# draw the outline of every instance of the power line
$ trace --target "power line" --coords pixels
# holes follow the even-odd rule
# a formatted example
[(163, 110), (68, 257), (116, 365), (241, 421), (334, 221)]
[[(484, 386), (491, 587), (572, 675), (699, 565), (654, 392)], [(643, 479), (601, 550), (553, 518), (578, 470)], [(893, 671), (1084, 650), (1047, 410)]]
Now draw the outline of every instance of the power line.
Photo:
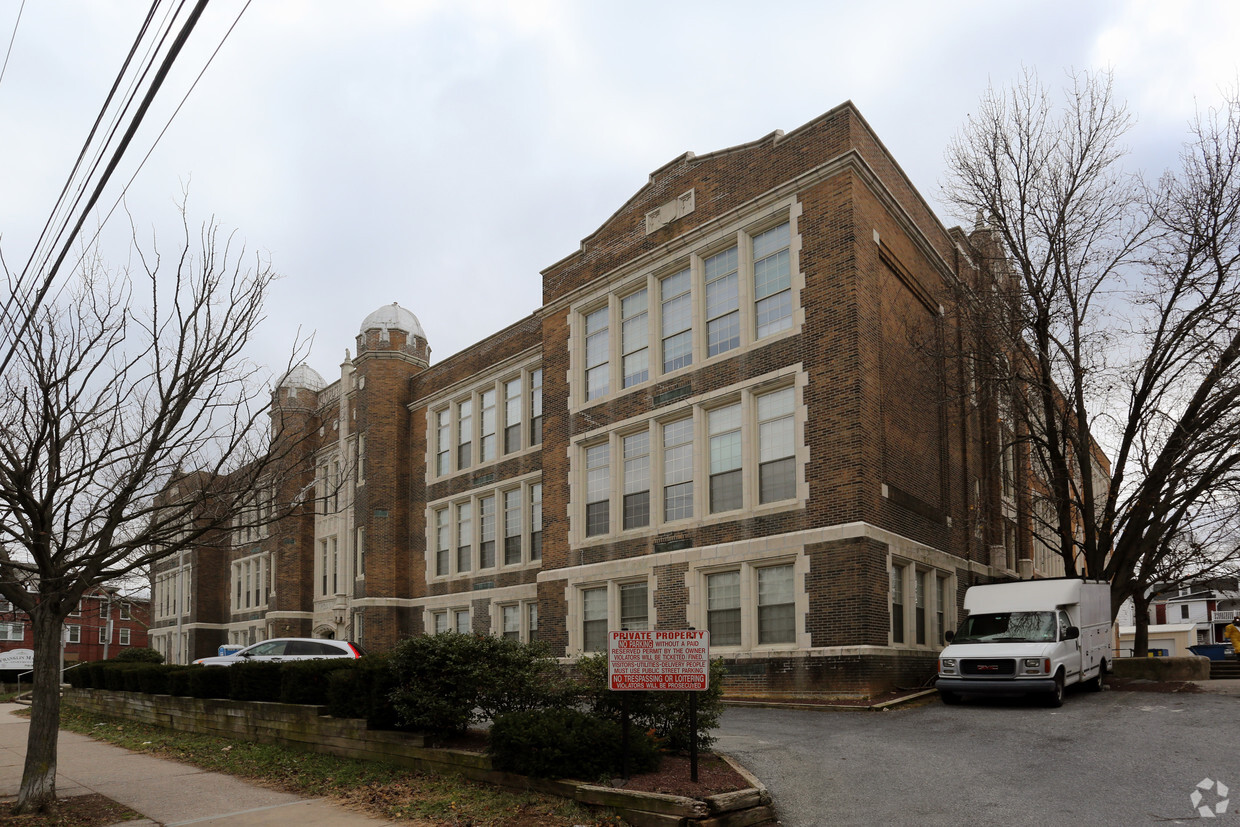
[(0, 65), (0, 82), (2, 82), (12, 50), (21, 16), (24, 9), (25, 0), (22, 0), (18, 10), (17, 16), (13, 27), (13, 31), (7, 48), (3, 65)]

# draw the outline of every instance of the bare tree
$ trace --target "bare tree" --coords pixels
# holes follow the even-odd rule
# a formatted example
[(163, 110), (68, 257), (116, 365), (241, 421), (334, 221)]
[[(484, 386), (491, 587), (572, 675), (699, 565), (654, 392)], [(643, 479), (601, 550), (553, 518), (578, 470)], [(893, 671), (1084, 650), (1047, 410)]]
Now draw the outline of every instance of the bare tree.
[(993, 285), (1007, 301), (969, 301), (966, 323), (980, 350), (1004, 357), (989, 360), (990, 380), (1009, 389), (1032, 470), (1053, 510), (1054, 546), (1069, 573), (1084, 573), (1112, 582), (1114, 609), (1168, 558), (1182, 551), (1206, 503), (1230, 502), (1240, 475), (1240, 399), (1240, 243), (1240, 102), (1234, 94), (1221, 109), (1197, 118), (1177, 172), (1164, 174), (1152, 187), (1123, 171), (1124, 137), (1133, 121), (1116, 99), (1108, 73), (1072, 76), (1059, 109), (1031, 71), (1008, 91), (990, 90), (948, 150), (947, 198), (966, 214), (977, 214), (989, 239), (992, 271), (1006, 275)]
[(133, 573), (227, 525), (256, 490), (281, 469), (281, 457), (269, 450), (269, 427), (279, 435), (280, 421), (267, 422), (271, 400), (243, 349), (260, 325), (264, 298), (275, 276), (266, 262), (243, 265), (245, 253), (212, 222), (195, 239), (182, 212), (183, 239), (170, 263), (134, 242), (135, 271), (109, 276), (98, 259), (89, 259), (61, 301), (42, 303), (22, 338), (6, 343), (14, 353), (4, 376), (0, 406), (0, 593), (30, 617), (35, 656), (33, 707), (23, 776), (16, 811), (30, 812), (54, 807), (62, 624), (87, 590)]

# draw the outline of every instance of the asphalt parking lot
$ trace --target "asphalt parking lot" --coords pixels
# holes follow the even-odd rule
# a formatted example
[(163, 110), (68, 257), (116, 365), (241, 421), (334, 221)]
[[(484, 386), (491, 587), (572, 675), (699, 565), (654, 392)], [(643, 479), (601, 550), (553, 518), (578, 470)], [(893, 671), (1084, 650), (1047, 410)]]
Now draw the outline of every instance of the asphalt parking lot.
[[(1240, 824), (1240, 698), (1220, 695), (1107, 690), (1100, 694), (1070, 693), (1063, 707), (1055, 710), (1025, 699), (990, 699), (949, 707), (938, 702), (886, 712), (727, 709), (722, 719), (716, 749), (734, 755), (769, 787), (785, 827), (828, 825), (1045, 825)], [(1214, 817), (1204, 818), (1197, 807), (1208, 807)]]

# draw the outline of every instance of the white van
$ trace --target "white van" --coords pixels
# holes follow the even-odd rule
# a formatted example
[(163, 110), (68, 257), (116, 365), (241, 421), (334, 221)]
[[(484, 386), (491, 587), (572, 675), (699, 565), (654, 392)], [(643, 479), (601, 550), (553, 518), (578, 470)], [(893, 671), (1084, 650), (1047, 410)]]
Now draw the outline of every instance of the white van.
[(948, 645), (939, 656), (937, 687), (944, 703), (955, 704), (966, 694), (989, 695), (1044, 694), (1050, 706), (1062, 706), (1065, 686), (1083, 682), (1088, 689), (1099, 690), (1112, 662), (1110, 586), (1105, 582), (1066, 578), (1023, 581), (970, 587), (965, 593), (964, 607), (966, 616), (955, 634), (948, 633)]

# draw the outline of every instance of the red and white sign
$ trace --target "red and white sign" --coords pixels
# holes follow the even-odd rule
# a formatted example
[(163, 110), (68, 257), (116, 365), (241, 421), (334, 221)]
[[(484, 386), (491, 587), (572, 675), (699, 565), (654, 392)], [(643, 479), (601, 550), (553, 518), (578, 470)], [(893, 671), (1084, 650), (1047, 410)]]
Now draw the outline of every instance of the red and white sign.
[(709, 673), (709, 633), (704, 630), (686, 630), (682, 631), (610, 631), (609, 662), (609, 682), (611, 690), (705, 691), (708, 687)]

